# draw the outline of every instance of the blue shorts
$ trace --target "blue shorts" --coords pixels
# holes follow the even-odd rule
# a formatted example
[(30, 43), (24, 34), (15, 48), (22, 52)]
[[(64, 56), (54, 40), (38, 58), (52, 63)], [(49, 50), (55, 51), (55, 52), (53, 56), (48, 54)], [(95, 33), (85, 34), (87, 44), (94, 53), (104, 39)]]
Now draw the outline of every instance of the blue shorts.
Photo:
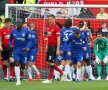
[(21, 63), (22, 64), (26, 64), (27, 58), (27, 52), (23, 52), (19, 53), (14, 53), (13, 58), (14, 56), (14, 61), (17, 62), (17, 61)]
[(55, 61), (59, 62), (59, 63), (63, 61), (65, 59), (61, 56), (56, 56)]
[(36, 61), (37, 50), (30, 50), (27, 54), (27, 61), (34, 62)]
[(78, 62), (82, 62), (83, 60), (83, 53), (72, 53), (72, 63), (75, 64)]
[(64, 51), (63, 56), (64, 60), (72, 60), (72, 56), (69, 56), (66, 51), (65, 53)]
[(87, 50), (83, 52), (83, 60), (90, 60), (91, 58), (91, 49), (89, 48), (87, 48)]

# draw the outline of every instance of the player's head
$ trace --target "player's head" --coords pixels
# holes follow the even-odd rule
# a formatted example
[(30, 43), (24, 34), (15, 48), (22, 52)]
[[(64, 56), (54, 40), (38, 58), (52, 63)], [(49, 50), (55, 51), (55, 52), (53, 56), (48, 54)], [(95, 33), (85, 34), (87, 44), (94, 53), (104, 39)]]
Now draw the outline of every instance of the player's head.
[(67, 28), (73, 27), (72, 26), (72, 20), (70, 19), (66, 19), (64, 23), (64, 27)]
[(105, 13), (105, 9), (104, 8), (100, 8), (100, 12), (101, 14)]
[(11, 19), (10, 18), (6, 18), (5, 21), (5, 26), (6, 28), (10, 28), (11, 24)]
[(74, 34), (78, 39), (80, 36), (80, 29), (79, 28), (75, 28), (74, 30)]
[(98, 31), (100, 32), (97, 32), (97, 36), (98, 40), (101, 40), (102, 38), (102, 32)]
[(22, 27), (27, 29), (28, 27), (28, 25), (25, 21), (22, 26)]
[(29, 23), (31, 29), (35, 29), (35, 24), (36, 23), (33, 22)]
[(89, 26), (90, 28), (90, 21), (88, 21), (86, 23), (88, 28)]
[(80, 28), (82, 28), (84, 25), (84, 21), (80, 20), (82, 21), (79, 21), (78, 26)]
[(17, 22), (17, 30), (21, 30), (23, 23), (24, 22), (20, 19), (18, 19)]
[(45, 14), (49, 14), (49, 9), (45, 9)]
[(51, 25), (55, 24), (55, 16), (53, 15), (49, 15), (48, 19), (49, 17), (49, 22)]
[(102, 24), (102, 28), (106, 28), (107, 24), (106, 26), (106, 22), (102, 22), (101, 26)]

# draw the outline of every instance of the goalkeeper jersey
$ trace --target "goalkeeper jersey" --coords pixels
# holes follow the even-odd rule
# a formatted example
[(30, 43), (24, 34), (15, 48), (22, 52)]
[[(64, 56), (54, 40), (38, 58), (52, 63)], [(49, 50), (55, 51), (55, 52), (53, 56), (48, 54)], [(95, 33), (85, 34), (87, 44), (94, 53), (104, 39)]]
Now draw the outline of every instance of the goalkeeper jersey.
[(106, 52), (108, 55), (108, 39), (103, 37), (100, 41), (97, 37), (94, 41), (94, 52), (96, 56), (97, 54), (97, 52), (102, 51)]

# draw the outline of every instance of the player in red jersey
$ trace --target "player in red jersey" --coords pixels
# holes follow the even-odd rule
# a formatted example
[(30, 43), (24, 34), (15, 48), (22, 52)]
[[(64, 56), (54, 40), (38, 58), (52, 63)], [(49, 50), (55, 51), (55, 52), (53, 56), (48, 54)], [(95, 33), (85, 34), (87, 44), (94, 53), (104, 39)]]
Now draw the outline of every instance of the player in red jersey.
[(54, 70), (54, 69), (58, 71), (59, 71), (62, 76), (62, 79), (64, 79), (65, 75), (61, 69), (59, 68), (58, 67), (55, 63), (55, 59), (56, 55), (60, 55), (60, 49), (59, 51), (60, 43), (60, 30), (59, 26), (55, 23), (55, 16), (54, 15), (50, 15), (49, 18), (49, 22), (50, 26), (49, 27), (49, 31), (47, 32), (48, 34), (48, 42), (47, 55), (46, 59), (48, 63), (49, 67), (50, 71), (49, 69), (49, 74), (47, 80), (41, 82), (44, 83), (51, 83), (52, 81), (51, 80), (53, 76)]
[(14, 63), (12, 51), (12, 48), (9, 48), (9, 43), (8, 45), (10, 34), (10, 33), (14, 28), (15, 27), (11, 26), (11, 19), (10, 18), (6, 18), (5, 21), (5, 27), (3, 27), (0, 31), (0, 47), (1, 55), (3, 59), (3, 63), (5, 63), (3, 65), (4, 79), (8, 80), (9, 79), (7, 75), (8, 69), (6, 68), (9, 68), (10, 65), (10, 81), (14, 81), (15, 76), (14, 75)]

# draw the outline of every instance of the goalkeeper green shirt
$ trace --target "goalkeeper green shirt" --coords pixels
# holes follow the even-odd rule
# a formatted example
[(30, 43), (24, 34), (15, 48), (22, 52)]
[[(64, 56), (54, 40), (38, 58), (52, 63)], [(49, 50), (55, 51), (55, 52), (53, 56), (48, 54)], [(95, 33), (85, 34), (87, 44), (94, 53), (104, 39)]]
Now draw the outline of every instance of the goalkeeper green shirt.
[(94, 52), (97, 57), (97, 52), (101, 52), (101, 51), (107, 54), (105, 55), (108, 55), (108, 39), (103, 37), (102, 38), (100, 41), (97, 37), (94, 41)]

